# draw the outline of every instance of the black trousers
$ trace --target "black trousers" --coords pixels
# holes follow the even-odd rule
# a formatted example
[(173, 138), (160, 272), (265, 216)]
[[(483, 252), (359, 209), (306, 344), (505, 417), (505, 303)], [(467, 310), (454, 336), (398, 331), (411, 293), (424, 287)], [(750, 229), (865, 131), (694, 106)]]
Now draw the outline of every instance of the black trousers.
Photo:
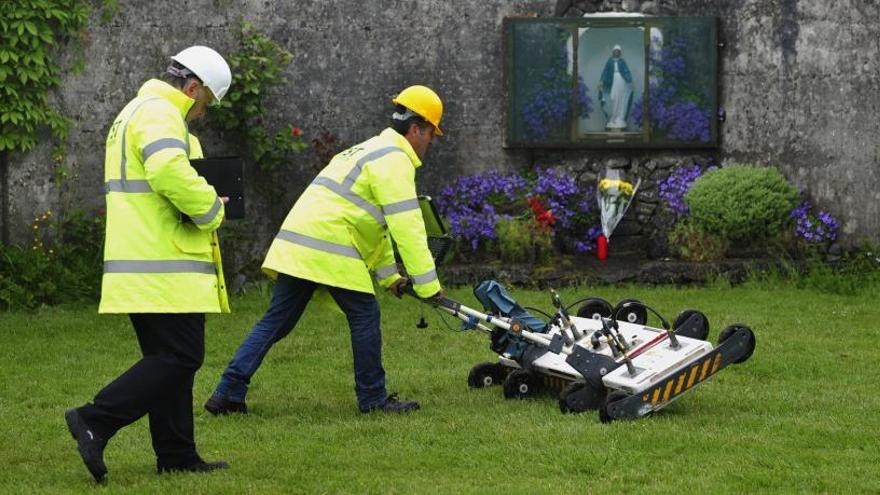
[(99, 435), (106, 439), (112, 437), (117, 431), (148, 414), (152, 442), (159, 466), (187, 465), (199, 460), (194, 441), (192, 388), (196, 371), (201, 367), (204, 357), (205, 314), (130, 314), (130, 318), (136, 332), (143, 358), (95, 395), (93, 402), (79, 408), (79, 412), (87, 424)]

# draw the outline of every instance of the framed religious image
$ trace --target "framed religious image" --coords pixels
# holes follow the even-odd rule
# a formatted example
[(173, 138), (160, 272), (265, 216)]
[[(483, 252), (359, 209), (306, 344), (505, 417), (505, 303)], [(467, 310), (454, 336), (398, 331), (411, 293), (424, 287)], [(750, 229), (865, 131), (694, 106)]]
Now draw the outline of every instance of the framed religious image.
[(603, 17), (593, 18), (506, 19), (504, 24), (505, 42), (505, 86), (507, 91), (506, 146), (511, 147), (574, 148), (648, 148), (715, 147), (718, 141), (717, 74), (717, 19), (702, 17)]
[(588, 115), (580, 116), (575, 123), (577, 136), (583, 137), (597, 133), (603, 134), (602, 138), (613, 139), (624, 139), (627, 134), (635, 134), (634, 138), (641, 138), (642, 124), (632, 112), (633, 103), (644, 99), (646, 76), (644, 27), (586, 27), (578, 29), (578, 75), (593, 88), (592, 96), (596, 104), (595, 110)]

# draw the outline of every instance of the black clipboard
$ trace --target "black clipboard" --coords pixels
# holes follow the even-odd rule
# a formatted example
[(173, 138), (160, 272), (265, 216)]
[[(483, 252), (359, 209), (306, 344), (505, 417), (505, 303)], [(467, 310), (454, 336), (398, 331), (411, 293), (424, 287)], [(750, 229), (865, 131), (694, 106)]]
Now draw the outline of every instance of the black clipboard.
[(446, 237), (448, 233), (443, 221), (430, 196), (423, 195), (417, 197), (422, 214), (426, 229), (426, 234), (430, 237)]
[(220, 157), (197, 159), (191, 159), (190, 164), (208, 183), (214, 187), (219, 196), (229, 197), (229, 201), (225, 206), (225, 218), (231, 220), (244, 219), (245, 215), (244, 182), (243, 177), (243, 163), (241, 158), (236, 156)]
[(418, 196), (418, 201), (424, 221), (427, 238), (428, 247), (436, 263), (442, 262), (453, 245), (453, 240), (446, 227), (443, 220), (435, 206), (430, 196)]

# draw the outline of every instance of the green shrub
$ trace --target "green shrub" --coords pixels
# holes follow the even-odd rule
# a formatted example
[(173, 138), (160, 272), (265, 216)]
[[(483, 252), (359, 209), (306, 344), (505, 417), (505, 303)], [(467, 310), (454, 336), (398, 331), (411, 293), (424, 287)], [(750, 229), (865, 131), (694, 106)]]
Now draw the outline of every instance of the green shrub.
[(52, 268), (53, 264), (49, 256), (37, 249), (28, 250), (14, 246), (6, 246), (0, 245), (0, 289), (0, 309), (31, 309), (38, 306), (43, 302), (54, 303), (58, 294), (58, 288), (53, 279)]
[(501, 217), (496, 222), (495, 227), (497, 235), (496, 246), (501, 260), (505, 262), (537, 264), (546, 261), (552, 252), (553, 248), (552, 234), (548, 231), (544, 231), (538, 228), (534, 219), (530, 217), (511, 218)]
[(777, 235), (788, 221), (790, 212), (799, 202), (799, 193), (777, 169), (771, 167), (735, 166), (709, 171), (695, 181), (685, 198), (690, 210), (693, 224), (707, 232), (718, 235), (730, 241), (745, 241), (768, 238)]
[(683, 260), (700, 262), (717, 260), (723, 258), (728, 248), (728, 243), (725, 238), (708, 232), (686, 221), (679, 221), (668, 235), (669, 249)]
[(32, 309), (40, 306), (79, 301), (96, 301), (99, 297), (102, 272), (102, 249), (104, 230), (104, 215), (77, 210), (66, 213), (60, 218), (55, 217), (49, 212), (34, 219), (33, 227), (34, 233), (33, 245), (28, 248), (0, 245), (0, 310)]

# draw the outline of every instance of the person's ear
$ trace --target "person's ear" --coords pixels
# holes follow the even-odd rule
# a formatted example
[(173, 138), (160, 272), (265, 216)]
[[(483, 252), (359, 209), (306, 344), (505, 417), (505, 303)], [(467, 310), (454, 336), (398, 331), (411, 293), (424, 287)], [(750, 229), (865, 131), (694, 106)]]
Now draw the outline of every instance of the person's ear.
[(415, 122), (411, 123), (407, 134), (409, 136), (414, 136), (419, 133), (420, 129), (418, 125)]
[(188, 96), (193, 99), (197, 99), (196, 97), (198, 90), (199, 86), (199, 82), (195, 79), (189, 79), (185, 84), (183, 88), (182, 87), (182, 92)]

